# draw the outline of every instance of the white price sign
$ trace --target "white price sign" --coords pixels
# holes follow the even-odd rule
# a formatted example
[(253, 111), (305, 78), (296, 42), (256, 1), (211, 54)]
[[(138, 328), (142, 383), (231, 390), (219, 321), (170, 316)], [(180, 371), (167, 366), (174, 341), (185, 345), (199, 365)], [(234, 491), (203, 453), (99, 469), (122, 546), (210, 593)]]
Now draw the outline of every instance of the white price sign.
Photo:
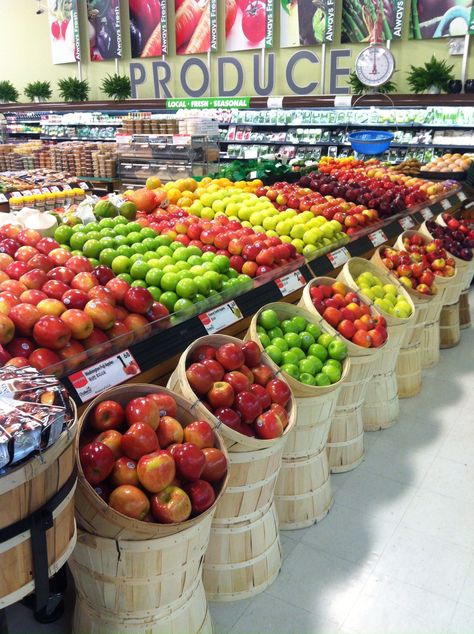
[(56, 186), (51, 186), (50, 190), (52, 191), (50, 192), (60, 192), (60, 189)]
[(88, 184), (84, 182), (80, 182), (78, 183), (81, 189), (82, 188), (84, 190), (88, 190), (89, 188)]
[(379, 246), (387, 241), (387, 237), (383, 230), (379, 229), (367, 235), (369, 239), (375, 248)]
[(283, 297), (284, 297), (306, 285), (306, 281), (303, 275), (300, 271), (295, 271), (275, 280), (275, 282), (279, 289)]
[(41, 190), (36, 188), (37, 189), (32, 189), (31, 191), (34, 195), (38, 195), (41, 194)]
[(44, 193), (50, 193), (50, 191), (48, 187), (43, 187), (42, 189), (41, 187), (41, 192)]
[(447, 210), (451, 208), (451, 204), (449, 200), (448, 199), (444, 199), (442, 200), (441, 201), (441, 205), (444, 210)]
[(283, 97), (269, 97), (267, 100), (267, 108), (270, 109), (274, 108), (275, 109), (279, 109), (283, 107)]
[(12, 192), (11, 196), (9, 197), (14, 198), (20, 198), (22, 197), (22, 193), (18, 192)]
[(350, 95), (336, 95), (334, 99), (334, 107), (338, 108), (339, 107), (346, 107), (350, 108), (352, 104), (352, 96)]
[(110, 357), (83, 370), (70, 375), (69, 379), (71, 382), (82, 402), (90, 400), (100, 394), (105, 390), (122, 383), (134, 376), (140, 373), (141, 369), (128, 349), (122, 352)]
[(243, 316), (237, 304), (233, 300), (208, 312), (200, 314), (199, 318), (208, 333), (209, 334), (213, 334), (241, 320)]
[(3, 203), (8, 201), (7, 197), (3, 194), (0, 194), (0, 203)]
[(462, 202), (462, 201), (466, 200), (467, 197), (465, 193), (461, 191), (456, 195), (458, 195), (458, 199)]
[(400, 226), (405, 230), (409, 230), (411, 229), (415, 226), (415, 222), (413, 220), (410, 216), (406, 216), (406, 217), (400, 219), (399, 222)]
[(340, 247), (340, 248), (328, 254), (327, 256), (333, 267), (333, 268), (337, 268), (344, 265), (348, 261), (350, 257), (349, 251), (344, 247)]
[(434, 215), (430, 208), (423, 208), (420, 212), (425, 221), (428, 220), (430, 220), (433, 216)]

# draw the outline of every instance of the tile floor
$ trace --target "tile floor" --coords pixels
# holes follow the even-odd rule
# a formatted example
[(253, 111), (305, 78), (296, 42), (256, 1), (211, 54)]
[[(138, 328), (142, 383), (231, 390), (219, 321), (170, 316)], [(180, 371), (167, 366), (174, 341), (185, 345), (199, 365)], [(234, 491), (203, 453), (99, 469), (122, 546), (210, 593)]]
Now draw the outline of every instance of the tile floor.
[[(388, 430), (366, 434), (366, 459), (354, 472), (332, 476), (335, 498), (333, 509), (320, 524), (304, 530), (284, 532), (282, 536), (284, 559), (282, 570), (275, 583), (264, 593), (248, 601), (210, 605), (216, 634), (454, 634), (474, 634), (474, 379), (474, 329), (463, 331), (461, 346), (442, 352), (440, 365), (425, 372), (422, 392), (414, 398), (402, 401), (399, 422)], [(70, 599), (64, 618), (50, 626), (39, 626), (24, 607), (15, 606), (7, 610), (11, 634), (69, 634), (72, 603)]]

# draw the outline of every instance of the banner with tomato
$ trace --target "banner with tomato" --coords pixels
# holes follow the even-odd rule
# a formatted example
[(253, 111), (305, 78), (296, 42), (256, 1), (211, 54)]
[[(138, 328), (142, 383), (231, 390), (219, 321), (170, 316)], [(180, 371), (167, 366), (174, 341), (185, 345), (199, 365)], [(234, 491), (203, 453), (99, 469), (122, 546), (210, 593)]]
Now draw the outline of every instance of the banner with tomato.
[(401, 38), (404, 13), (407, 0), (343, 0), (342, 9), (341, 43), (362, 42), (381, 42)]
[(269, 48), (273, 48), (273, 0), (226, 0), (226, 51), (232, 51), (249, 50), (254, 49)]
[(433, 0), (412, 0), (411, 4), (410, 27), (410, 37), (415, 40), (423, 40), (441, 37), (460, 37), (469, 33), (474, 33), (474, 10), (472, 0), (438, 0), (434, 3)]
[(53, 64), (73, 63), (80, 60), (80, 50), (79, 27), (77, 5), (77, 0), (48, 0), (48, 16), (49, 20), (51, 48)]
[(129, 0), (130, 31), (132, 56), (133, 58), (141, 57), (143, 58), (160, 56), (168, 53), (167, 7), (166, 0)]
[(120, 11), (119, 0), (87, 0), (87, 7), (89, 26), (89, 35), (90, 55), (91, 61), (100, 61), (118, 58), (122, 56), (122, 44)]
[(217, 0), (175, 0), (175, 26), (176, 48), (177, 54), (189, 55), (212, 52), (217, 52), (218, 47), (217, 34)]
[(310, 46), (327, 42), (333, 42), (334, 36), (335, 0), (280, 0), (280, 46), (284, 48), (289, 47)]

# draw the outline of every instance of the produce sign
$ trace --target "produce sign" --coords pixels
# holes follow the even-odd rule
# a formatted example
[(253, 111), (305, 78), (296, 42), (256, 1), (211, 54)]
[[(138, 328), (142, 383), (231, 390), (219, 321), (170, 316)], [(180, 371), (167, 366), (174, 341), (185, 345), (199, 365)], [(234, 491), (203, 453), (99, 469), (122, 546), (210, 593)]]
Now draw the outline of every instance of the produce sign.
[(335, 0), (295, 0), (280, 0), (280, 47), (310, 46), (315, 44), (334, 41)]
[(413, 39), (428, 39), (448, 36), (449, 37), (461, 36), (465, 35), (469, 32), (474, 32), (473, 7), (472, 0), (441, 0), (437, 2), (430, 0), (412, 0), (412, 9), (410, 21), (410, 37)]
[(176, 48), (177, 54), (190, 55), (217, 51), (217, 0), (175, 0), (175, 26)]
[(163, 55), (168, 53), (167, 14), (167, 9), (166, 0), (129, 0), (130, 30), (132, 57), (154, 57)]
[(80, 44), (77, 5), (77, 0), (48, 0), (48, 14), (50, 29), (50, 36), (53, 64), (73, 63), (80, 60)]
[(341, 43), (379, 41), (401, 38), (403, 19), (405, 7), (405, 0), (356, 0), (343, 0)]
[(262, 48), (272, 48), (273, 44), (273, 0), (226, 0), (226, 50), (231, 51), (248, 50)]
[(90, 57), (92, 61), (102, 61), (108, 59), (113, 59), (121, 57), (122, 53), (122, 44), (119, 0), (87, 0), (87, 4), (89, 28)]

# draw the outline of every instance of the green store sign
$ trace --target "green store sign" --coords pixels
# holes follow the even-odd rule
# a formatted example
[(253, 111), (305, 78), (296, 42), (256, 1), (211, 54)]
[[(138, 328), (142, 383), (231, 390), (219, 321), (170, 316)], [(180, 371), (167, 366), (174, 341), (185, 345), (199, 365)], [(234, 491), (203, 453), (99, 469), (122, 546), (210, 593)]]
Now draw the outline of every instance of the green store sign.
[(188, 98), (166, 99), (166, 109), (201, 109), (224, 108), (249, 108), (250, 104), (250, 97), (238, 97), (220, 98), (206, 98), (192, 99)]

